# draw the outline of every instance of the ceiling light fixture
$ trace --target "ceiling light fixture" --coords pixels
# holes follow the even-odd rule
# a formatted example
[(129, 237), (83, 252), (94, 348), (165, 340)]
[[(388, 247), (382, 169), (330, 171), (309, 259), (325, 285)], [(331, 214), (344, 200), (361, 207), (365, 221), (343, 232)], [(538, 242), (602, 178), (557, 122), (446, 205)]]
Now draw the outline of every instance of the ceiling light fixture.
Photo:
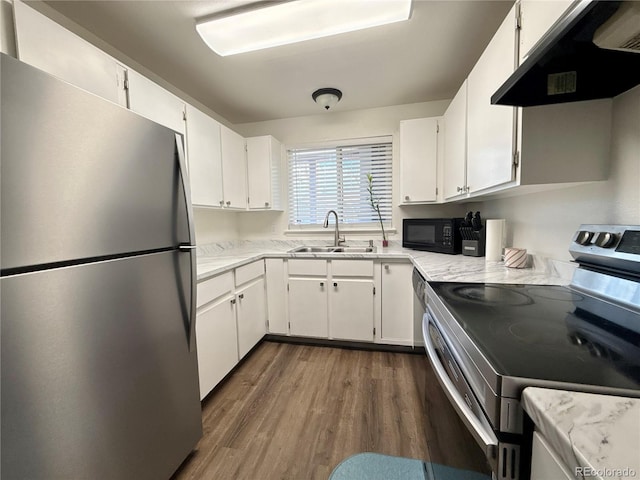
[(342, 93), (340, 90), (333, 88), (321, 88), (312, 93), (312, 97), (314, 101), (323, 107), (328, 110), (336, 104), (342, 97)]
[(237, 11), (227, 15), (204, 18), (196, 22), (196, 29), (207, 45), (219, 55), (226, 56), (309, 40), (410, 19), (411, 0), (376, 1), (364, 0), (297, 0), (274, 4), (270, 2), (259, 2), (262, 8)]

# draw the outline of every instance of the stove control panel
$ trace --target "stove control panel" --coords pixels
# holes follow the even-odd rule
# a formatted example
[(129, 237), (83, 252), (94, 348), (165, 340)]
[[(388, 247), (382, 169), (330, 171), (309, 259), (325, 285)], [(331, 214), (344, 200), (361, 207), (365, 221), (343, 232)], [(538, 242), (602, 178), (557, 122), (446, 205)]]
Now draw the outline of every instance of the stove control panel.
[(634, 272), (640, 272), (640, 225), (597, 225), (585, 224), (575, 233), (569, 250), (574, 259), (579, 263), (583, 264), (598, 265), (611, 268), (617, 268)]

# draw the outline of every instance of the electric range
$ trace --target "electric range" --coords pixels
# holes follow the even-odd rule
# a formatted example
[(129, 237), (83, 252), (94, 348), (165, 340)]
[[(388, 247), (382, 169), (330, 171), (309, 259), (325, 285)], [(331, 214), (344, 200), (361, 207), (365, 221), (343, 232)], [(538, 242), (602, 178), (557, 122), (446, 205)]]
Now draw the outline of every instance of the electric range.
[(527, 475), (528, 459), (520, 457), (527, 438), (523, 435), (525, 422), (520, 402), (522, 391), (527, 385), (626, 396), (640, 397), (640, 226), (583, 225), (574, 236), (569, 251), (579, 265), (569, 286), (443, 282), (427, 282), (425, 289), (427, 307), (423, 322), (423, 334), (427, 355), (446, 394), (474, 437), (484, 450), (495, 477), (501, 479), (516, 479)]

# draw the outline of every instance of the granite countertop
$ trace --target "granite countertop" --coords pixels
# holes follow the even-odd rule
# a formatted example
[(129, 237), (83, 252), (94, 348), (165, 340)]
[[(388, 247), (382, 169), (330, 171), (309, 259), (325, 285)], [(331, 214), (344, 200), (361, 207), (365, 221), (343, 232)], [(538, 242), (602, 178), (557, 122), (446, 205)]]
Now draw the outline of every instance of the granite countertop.
[(522, 406), (535, 423), (537, 428), (572, 472), (583, 472), (575, 478), (613, 479), (640, 477), (640, 399), (636, 398), (622, 397), (530, 387), (524, 390)]
[[(197, 247), (197, 266), (198, 282), (229, 270), (263, 258), (341, 258), (348, 259), (361, 258), (390, 260), (397, 259), (411, 261), (427, 280), (440, 281), (457, 281), (503, 283), (556, 284), (562, 285), (569, 284), (574, 266), (566, 262), (549, 261), (535, 257), (532, 268), (522, 269), (506, 268), (502, 262), (486, 262), (484, 257), (474, 257), (459, 255), (450, 255), (406, 249), (396, 242), (390, 242), (389, 247), (382, 247), (381, 242), (376, 242), (377, 253), (288, 253), (291, 249), (303, 245), (313, 245), (326, 246), (330, 243), (320, 241), (280, 240), (263, 240), (216, 243)], [(348, 241), (349, 245), (359, 246), (369, 244), (361, 241)]]

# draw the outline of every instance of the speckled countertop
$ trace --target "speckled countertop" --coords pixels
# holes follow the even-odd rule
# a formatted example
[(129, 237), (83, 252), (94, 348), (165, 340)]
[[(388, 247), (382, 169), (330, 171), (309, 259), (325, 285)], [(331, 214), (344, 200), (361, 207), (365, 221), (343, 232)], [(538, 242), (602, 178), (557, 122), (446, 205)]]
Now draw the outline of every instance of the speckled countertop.
[[(201, 246), (197, 249), (197, 265), (198, 280), (201, 281), (213, 276), (262, 258), (336, 258), (405, 259), (412, 262), (427, 279), (438, 281), (458, 281), (504, 283), (552, 284), (569, 284), (574, 266), (566, 262), (550, 261), (534, 257), (532, 268), (522, 269), (514, 269), (505, 267), (502, 262), (486, 262), (484, 257), (472, 257), (460, 255), (451, 255), (405, 249), (395, 242), (390, 242), (389, 247), (382, 248), (381, 242), (376, 242), (377, 253), (288, 253), (291, 249), (303, 245), (329, 245), (323, 241), (261, 240), (218, 243)], [(367, 242), (349, 241), (348, 244), (356, 246), (367, 245)]]
[(640, 399), (530, 387), (523, 391), (523, 407), (546, 439), (572, 473), (578, 466), (583, 475), (574, 475), (578, 478), (611, 479), (640, 478)]

